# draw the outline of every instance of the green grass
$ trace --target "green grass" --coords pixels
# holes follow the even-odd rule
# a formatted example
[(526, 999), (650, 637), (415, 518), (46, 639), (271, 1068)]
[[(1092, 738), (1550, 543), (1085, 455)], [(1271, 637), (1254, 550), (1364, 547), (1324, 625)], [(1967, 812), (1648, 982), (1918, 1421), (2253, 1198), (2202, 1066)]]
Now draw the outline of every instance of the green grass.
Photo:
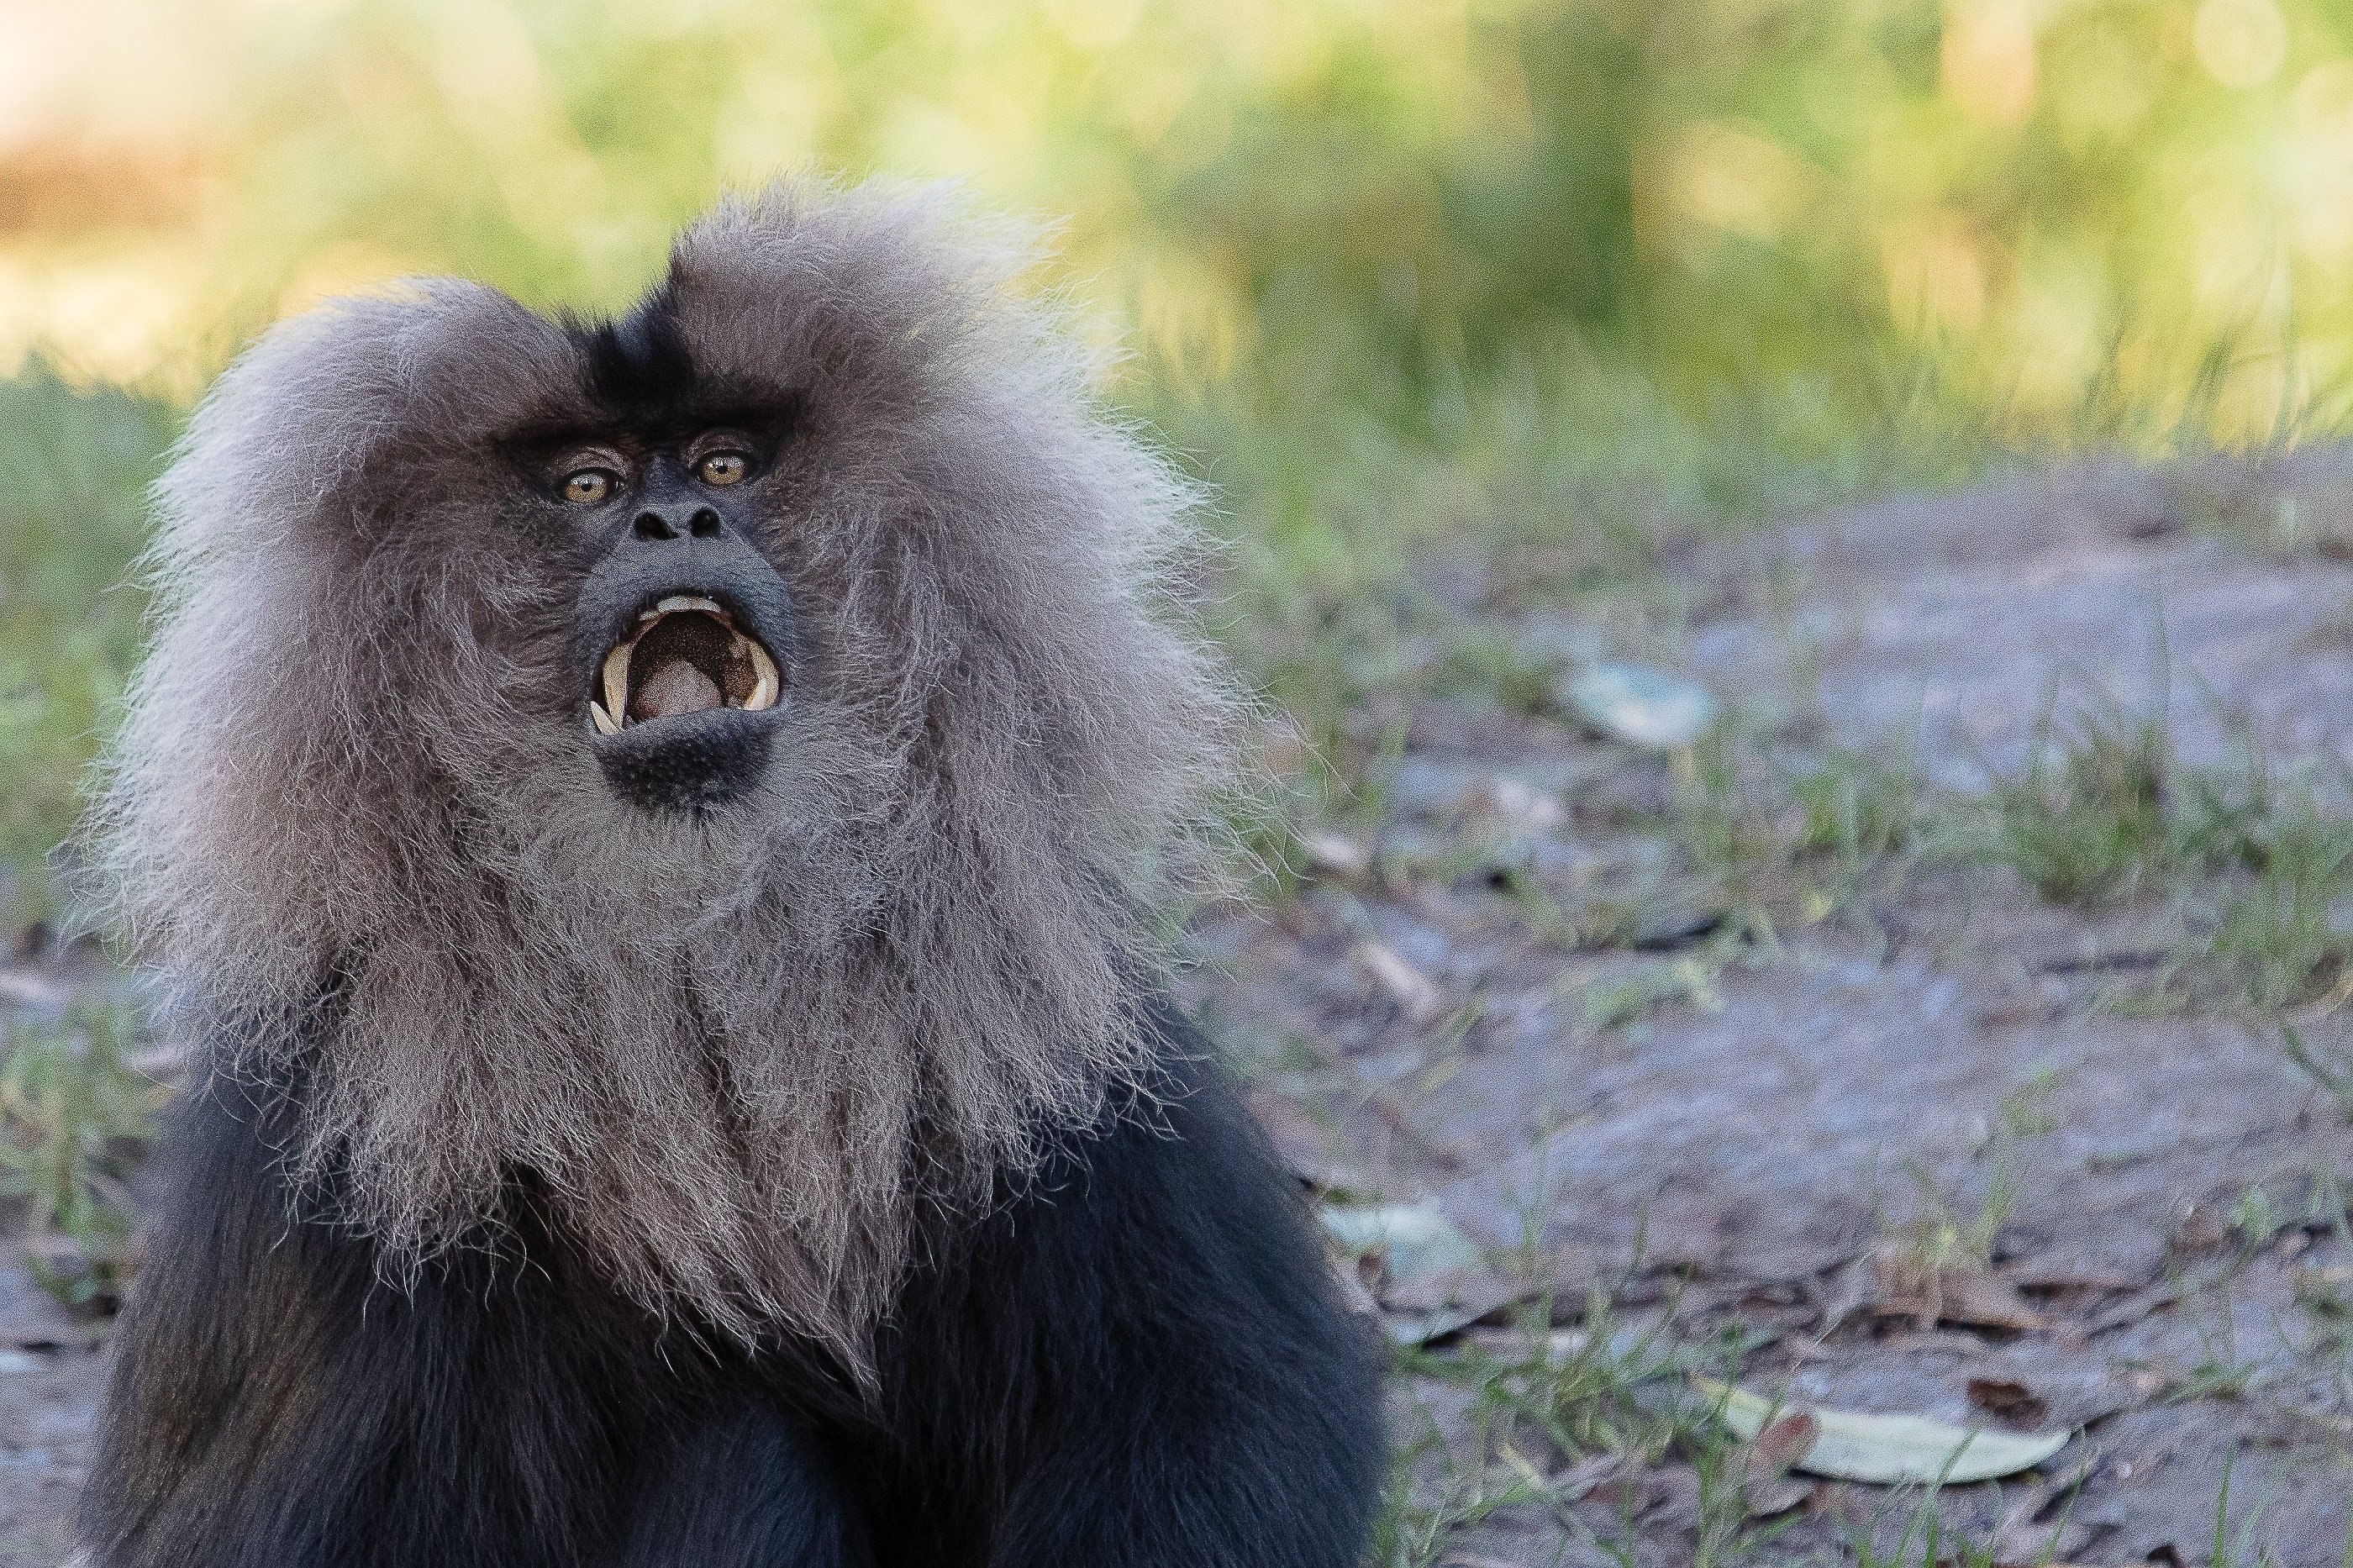
[(1747, 1520), (1742, 1447), (1724, 1427), (1711, 1402), (1692, 1391), (1692, 1373), (1725, 1376), (1736, 1367), (1744, 1345), (1736, 1336), (1694, 1344), (1678, 1338), (1660, 1321), (1636, 1323), (1618, 1316), (1603, 1293), (1586, 1302), (1582, 1328), (1552, 1331), (1550, 1304), (1541, 1304), (1507, 1337), (1401, 1354), (1398, 1370), (1409, 1379), (1448, 1384), (1469, 1396), (1461, 1424), (1467, 1435), (1450, 1444), (1423, 1406), (1394, 1452), (1392, 1481), (1368, 1562), (1377, 1568), (1429, 1568), (1446, 1561), (1472, 1530), (1504, 1510), (1534, 1508), (1616, 1562), (1634, 1562), (1634, 1521), (1622, 1518), (1616, 1531), (1594, 1531), (1560, 1493), (1558, 1479), (1584, 1461), (1617, 1459), (1629, 1478), (1672, 1459), (1690, 1465), (1698, 1487), (1698, 1527), (1691, 1561), (1700, 1568), (1721, 1568), (1741, 1562), (1787, 1524)]
[(2308, 1042), (2304, 1033), (2291, 1025), (2281, 1025), (2282, 1047), (2293, 1063), (2332, 1097), (2342, 1118), (2353, 1123), (2353, 1050), (2341, 1042)]
[[(0, 917), (7, 941), (26, 922), (63, 913), (50, 857), (79, 810), (87, 766), (113, 717), (137, 648), (143, 597), (128, 581), (144, 534), (144, 497), (175, 420), (163, 406), (115, 392), (80, 393), (40, 370), (0, 384)], [(129, 1205), (124, 1184), (161, 1097), (155, 1086), (121, 1064), (136, 1023), (122, 1008), (86, 1004), (48, 1023), (21, 1015), (0, 1022), (0, 1190), (26, 1201), (35, 1276), (63, 1300), (103, 1304), (117, 1295), (127, 1263)]]
[(1800, 852), (1824, 858), (1843, 881), (1858, 879), (1873, 867), (1919, 849), (1930, 826), (1924, 814), (1924, 787), (1909, 752), (1873, 757), (1834, 747), (1812, 754), (1789, 780), (1789, 790), (1801, 815), (1798, 841)]
[[(1724, 964), (1774, 952), (1784, 933), (1829, 922), (1872, 940), (1883, 931), (1876, 911), (1900, 902), (1928, 874), (1974, 868), (2007, 869), (2042, 900), (2101, 914), (2132, 907), (2169, 914), (2174, 950), (2154, 967), (2155, 984), (2119, 979), (2099, 1004), (2118, 1010), (2249, 1010), (2263, 1016), (2353, 995), (2353, 820), (2342, 779), (2280, 770), (2242, 735), (2212, 762), (2185, 763), (2165, 722), (2098, 704), (2064, 725), (2045, 715), (2019, 771), (1977, 794), (1930, 784), (1905, 750), (1860, 752), (1819, 741), (1820, 726), (1788, 721), (1769, 731), (1736, 706), (1693, 748), (1665, 758), (1596, 744), (1597, 770), (1652, 782), (1623, 795), (1662, 804), (1609, 809), (1579, 797), (1577, 836), (1601, 845), (1641, 841), (1664, 852), (1559, 886), (1474, 845), (1409, 868), (1421, 878), (1497, 888), (1514, 899), (1530, 931), (1566, 952), (1653, 946), (1660, 930), (1697, 921), (1676, 960), (1590, 983), (1578, 1004), (1596, 1028), (1636, 1020), (1657, 1005), (1707, 999)], [(1375, 598), (1324, 621), (1314, 640), (1326, 677), (1299, 688), (1301, 729), (1313, 737), (1302, 810), (1367, 832), (1387, 816), (1384, 779), (1400, 756), (1416, 707), (1437, 699), (1570, 723), (1559, 692), (1574, 653), (1513, 646), (1506, 633), (1423, 600)]]
[(2094, 722), (2069, 744), (2056, 746), (2039, 736), (2026, 775), (1997, 785), (1993, 798), (2000, 834), (1995, 854), (2042, 897), (2055, 902), (2094, 906), (2128, 900), (2170, 865), (2174, 847), (2168, 810), (2172, 755), (2162, 726), (2155, 721)]
[(160, 405), (117, 393), (79, 394), (44, 372), (0, 383), (0, 915), (16, 923), (55, 915), (58, 904), (45, 861), (78, 813), (86, 764), (110, 724), (136, 651), (143, 598), (127, 581), (144, 536), (144, 489), (155, 474), (174, 418)]
[(6, 1055), (0, 1066), (0, 1192), (27, 1200), (35, 1278), (62, 1300), (77, 1304), (113, 1300), (129, 1262), (130, 1205), (126, 1180), (164, 1096), (156, 1084), (125, 1067), (122, 1053), (138, 1030), (132, 1016), (119, 1006), (83, 1004), (55, 1023), (12, 1020), (0, 1034)]
[[(1900, 779), (1881, 784), (1919, 821), (1943, 820), (1956, 829), (1944, 842), (1968, 858), (2007, 868), (2044, 900), (2100, 912), (2139, 901), (2175, 909), (2185, 932), (2166, 979), (2184, 988), (2176, 1003), (2251, 1008), (2266, 1016), (2335, 996), (2353, 974), (2353, 822), (2327, 780), (2279, 776), (2261, 752), (2242, 740), (2221, 762), (2194, 767), (2180, 761), (2165, 723), (2110, 710), (2062, 731), (2044, 722), (2023, 774), (1997, 782), (1987, 797), (1922, 796)], [(1852, 834), (1883, 856), (1899, 854), (1900, 838)]]
[(2049, 901), (2101, 910), (2141, 899), (2174, 900), (2204, 935), (2181, 954), (2203, 965), (2202, 978), (2247, 1005), (2272, 1012), (2318, 999), (2337, 984), (2353, 959), (2353, 822), (2308, 781), (2278, 779), (2255, 748), (2243, 742), (2221, 764), (2189, 768), (2179, 760), (2163, 722), (2111, 714), (2085, 721), (2070, 735), (2054, 737), (2046, 725), (2024, 775), (1994, 787), (1984, 852)]
[(2261, 1010), (2276, 1011), (2328, 996), (2347, 979), (2353, 948), (2353, 821), (2327, 812), (2300, 796), (2274, 818), (2264, 822), (2262, 839), (2248, 846), (2241, 858), (2253, 864), (2253, 875), (2227, 895), (2208, 946), (2208, 958), (2229, 973), (2242, 994)]
[(2100, 910), (2173, 889), (2184, 879), (2242, 868), (2295, 869), (2315, 844), (2312, 833), (2329, 831), (2307, 788), (2283, 788), (2260, 750), (2242, 736), (2225, 762), (2204, 767), (2185, 767), (2175, 752), (2169, 728), (2162, 720), (2102, 709), (2063, 729), (2053, 724), (2046, 708), (2023, 776), (1997, 782), (1989, 799), (1994, 812), (1991, 858), (2010, 867), (2035, 892), (2053, 902)]

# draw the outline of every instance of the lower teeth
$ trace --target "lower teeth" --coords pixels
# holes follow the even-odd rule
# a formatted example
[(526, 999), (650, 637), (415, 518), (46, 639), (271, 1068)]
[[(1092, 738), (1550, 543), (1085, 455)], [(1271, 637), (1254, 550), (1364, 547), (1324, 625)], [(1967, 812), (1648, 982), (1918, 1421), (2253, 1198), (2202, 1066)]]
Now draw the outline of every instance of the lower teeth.
[[(753, 688), (739, 704), (727, 700), (723, 683), (691, 664), (684, 668), (699, 678), (699, 689), (688, 689), (682, 673), (668, 664), (640, 674), (632, 693), (632, 660), (638, 641), (663, 617), (656, 613), (642, 619), (635, 636), (609, 650), (600, 668), (601, 702), (592, 698), (589, 708), (592, 725), (598, 734), (612, 735), (635, 723), (684, 712), (732, 707), (749, 712), (774, 708), (781, 694), (781, 676), (773, 658), (762, 644), (730, 629), (753, 672)], [(702, 601), (675, 606), (702, 610)]]

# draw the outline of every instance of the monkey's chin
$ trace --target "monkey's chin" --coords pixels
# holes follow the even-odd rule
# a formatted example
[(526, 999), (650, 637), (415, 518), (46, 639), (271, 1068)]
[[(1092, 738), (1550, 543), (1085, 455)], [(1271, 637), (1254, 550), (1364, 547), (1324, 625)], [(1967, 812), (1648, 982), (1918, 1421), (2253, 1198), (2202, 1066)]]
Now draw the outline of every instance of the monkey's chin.
[(708, 709), (633, 724), (617, 733), (597, 736), (594, 752), (611, 787), (631, 805), (650, 811), (691, 811), (725, 804), (754, 790), (767, 769), (782, 710)]

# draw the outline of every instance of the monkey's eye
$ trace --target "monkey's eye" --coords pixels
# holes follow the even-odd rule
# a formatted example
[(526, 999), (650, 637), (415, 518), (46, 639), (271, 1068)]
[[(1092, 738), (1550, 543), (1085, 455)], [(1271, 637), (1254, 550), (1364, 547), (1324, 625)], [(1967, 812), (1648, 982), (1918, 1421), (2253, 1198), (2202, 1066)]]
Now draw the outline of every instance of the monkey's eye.
[(704, 483), (714, 486), (730, 486), (742, 482), (748, 475), (748, 460), (742, 453), (723, 450), (711, 453), (700, 458), (695, 467), (697, 477)]
[(561, 481), (561, 493), (565, 502), (583, 505), (601, 502), (610, 496), (616, 485), (616, 476), (607, 469), (586, 468), (570, 473)]

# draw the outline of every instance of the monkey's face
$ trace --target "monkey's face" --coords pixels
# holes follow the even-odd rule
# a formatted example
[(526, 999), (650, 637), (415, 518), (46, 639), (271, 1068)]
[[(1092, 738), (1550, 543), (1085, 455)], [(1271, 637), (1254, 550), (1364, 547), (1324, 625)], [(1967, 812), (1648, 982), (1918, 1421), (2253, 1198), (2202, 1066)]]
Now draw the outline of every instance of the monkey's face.
[(713, 805), (744, 794), (764, 771), (790, 689), (796, 643), (793, 599), (782, 576), (757, 546), (759, 509), (787, 423), (772, 413), (752, 409), (726, 420), (643, 431), (617, 428), (543, 439), (523, 458), (523, 482), (592, 560), (573, 614), (565, 676), (577, 694), (580, 728), (616, 791), (647, 810)]

